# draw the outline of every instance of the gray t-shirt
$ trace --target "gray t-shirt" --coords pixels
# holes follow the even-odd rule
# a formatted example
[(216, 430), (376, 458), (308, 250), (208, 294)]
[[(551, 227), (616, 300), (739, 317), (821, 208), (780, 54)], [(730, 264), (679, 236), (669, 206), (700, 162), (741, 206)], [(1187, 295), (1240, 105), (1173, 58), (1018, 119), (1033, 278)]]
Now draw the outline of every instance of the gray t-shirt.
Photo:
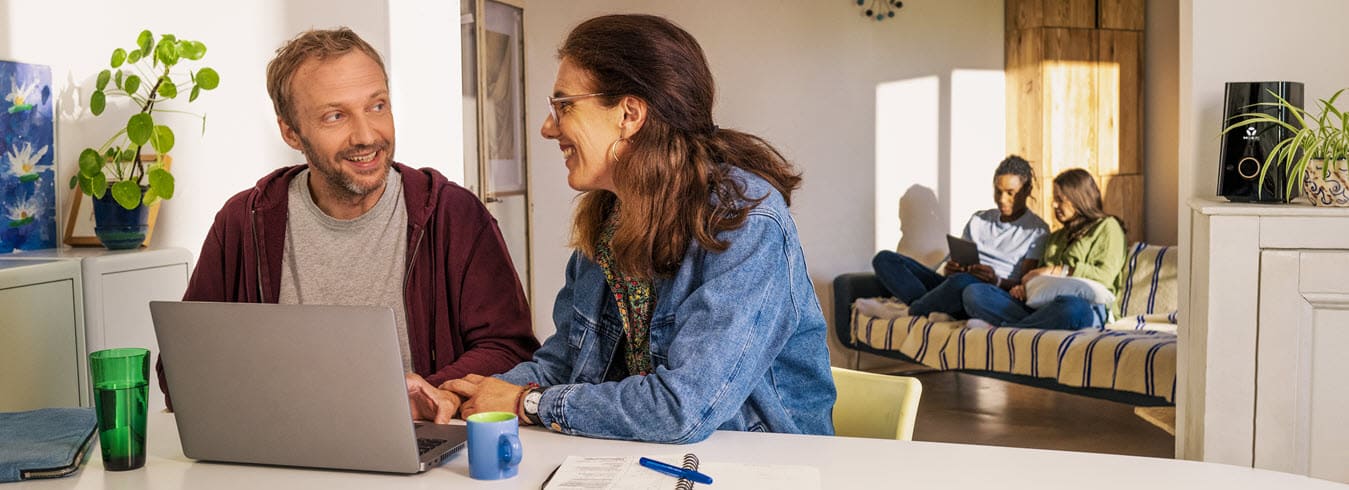
[(412, 371), (403, 290), (406, 264), (407, 220), (399, 171), (389, 170), (384, 192), (377, 204), (362, 216), (349, 220), (339, 220), (325, 214), (314, 201), (308, 186), (310, 172), (307, 168), (293, 179), (288, 188), (288, 217), (281, 275), (280, 304), (356, 305), (389, 306), (394, 312), (405, 371)]
[(1047, 224), (1032, 211), (1026, 210), (1017, 220), (1010, 222), (1002, 222), (1000, 218), (1001, 214), (997, 208), (976, 212), (971, 218), (964, 229), (963, 238), (975, 242), (978, 246), (981, 263), (991, 266), (999, 278), (1019, 277), (1024, 271), (1020, 271), (1021, 261), (1028, 259), (1041, 260), (1049, 228)]

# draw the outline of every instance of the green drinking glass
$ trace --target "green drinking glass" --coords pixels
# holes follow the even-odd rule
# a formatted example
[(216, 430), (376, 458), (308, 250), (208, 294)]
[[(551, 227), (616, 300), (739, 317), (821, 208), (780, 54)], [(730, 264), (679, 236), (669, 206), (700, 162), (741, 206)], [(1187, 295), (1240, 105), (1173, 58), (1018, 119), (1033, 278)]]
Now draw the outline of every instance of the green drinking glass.
[(105, 469), (112, 471), (132, 470), (143, 466), (146, 458), (146, 426), (148, 399), (149, 350), (141, 348), (120, 348), (97, 351), (89, 354), (89, 371), (94, 394), (101, 450)]

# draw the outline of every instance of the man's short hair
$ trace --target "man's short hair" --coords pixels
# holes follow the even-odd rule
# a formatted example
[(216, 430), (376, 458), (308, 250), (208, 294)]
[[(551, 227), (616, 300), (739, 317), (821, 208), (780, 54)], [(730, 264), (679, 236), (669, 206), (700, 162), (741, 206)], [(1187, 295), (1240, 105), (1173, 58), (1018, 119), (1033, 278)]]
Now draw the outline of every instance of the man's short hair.
[(267, 89), (273, 103), (276, 114), (291, 127), (298, 130), (293, 111), (293, 95), (290, 91), (290, 83), (294, 74), (303, 63), (311, 59), (322, 60), (331, 57), (344, 55), (355, 49), (371, 57), (379, 65), (387, 83), (388, 77), (381, 55), (347, 26), (334, 29), (311, 29), (300, 34), (277, 49), (276, 55), (267, 65)]

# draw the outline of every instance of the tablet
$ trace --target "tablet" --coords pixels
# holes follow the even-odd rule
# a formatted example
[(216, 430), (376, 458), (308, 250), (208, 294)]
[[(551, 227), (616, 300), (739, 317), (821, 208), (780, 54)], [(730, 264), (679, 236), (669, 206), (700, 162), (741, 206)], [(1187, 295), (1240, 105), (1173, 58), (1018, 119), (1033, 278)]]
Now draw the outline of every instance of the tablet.
[(978, 250), (977, 246), (974, 242), (957, 237), (948, 234), (947, 238), (950, 260), (967, 267), (972, 265), (976, 265), (980, 263)]

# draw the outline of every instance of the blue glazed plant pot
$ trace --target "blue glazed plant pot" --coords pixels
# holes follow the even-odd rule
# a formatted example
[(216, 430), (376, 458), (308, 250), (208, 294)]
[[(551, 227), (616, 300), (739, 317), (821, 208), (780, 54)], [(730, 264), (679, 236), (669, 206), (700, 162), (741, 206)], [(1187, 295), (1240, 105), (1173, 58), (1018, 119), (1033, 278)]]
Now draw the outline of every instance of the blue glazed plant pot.
[[(114, 199), (110, 190), (101, 198), (95, 199), (93, 203), (95, 218), (95, 234), (106, 248), (114, 250), (131, 249), (139, 247), (146, 239), (149, 206), (142, 203), (135, 208), (130, 210), (125, 209)], [(142, 186), (142, 196), (147, 188)]]

